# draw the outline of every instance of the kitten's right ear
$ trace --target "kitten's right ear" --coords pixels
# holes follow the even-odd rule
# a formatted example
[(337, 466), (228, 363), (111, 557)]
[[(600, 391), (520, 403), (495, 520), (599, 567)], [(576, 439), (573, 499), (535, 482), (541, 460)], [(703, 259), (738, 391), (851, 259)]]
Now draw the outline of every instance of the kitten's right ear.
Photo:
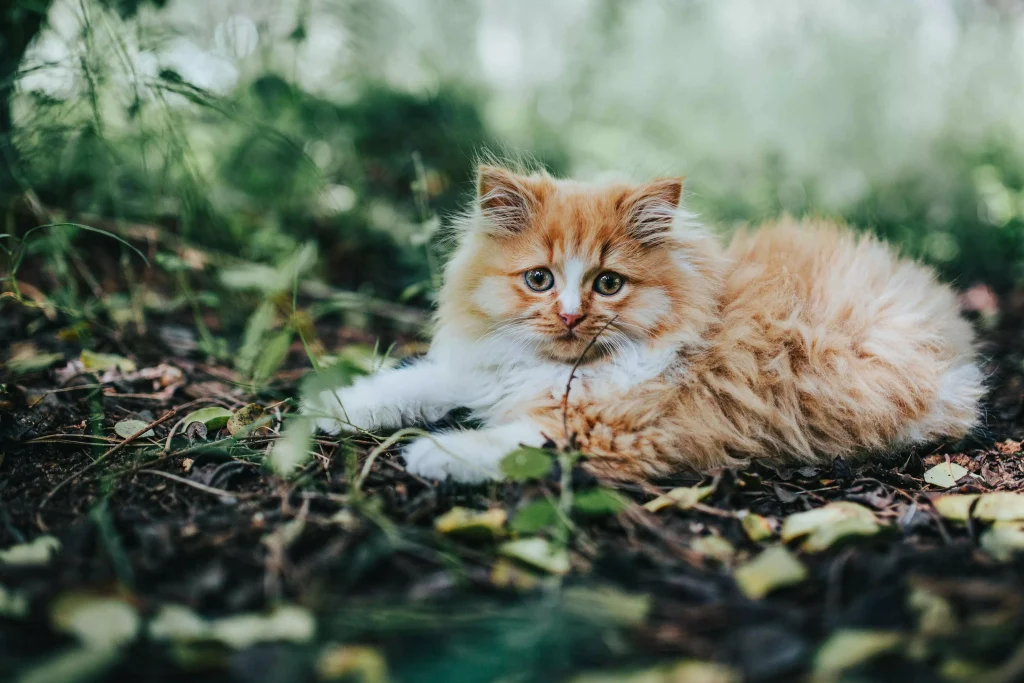
[(531, 212), (537, 204), (537, 198), (525, 179), (507, 170), (495, 166), (481, 165), (478, 170), (477, 193), (485, 230), (497, 236), (506, 236), (518, 233), (526, 226)]

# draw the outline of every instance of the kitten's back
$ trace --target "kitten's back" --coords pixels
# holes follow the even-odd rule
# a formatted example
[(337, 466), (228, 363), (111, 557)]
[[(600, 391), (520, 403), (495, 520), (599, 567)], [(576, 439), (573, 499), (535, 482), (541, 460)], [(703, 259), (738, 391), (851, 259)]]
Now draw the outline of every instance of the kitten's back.
[(983, 387), (981, 374), (974, 359), (972, 326), (960, 316), (955, 292), (939, 282), (930, 268), (901, 257), (878, 240), (823, 221), (784, 220), (754, 232), (737, 234), (726, 250), (732, 264), (724, 284), (722, 322), (714, 343), (718, 380), (752, 382), (769, 424), (765, 437), (781, 449), (792, 450), (812, 461), (814, 453), (836, 455), (946, 437), (962, 437), (976, 424)]

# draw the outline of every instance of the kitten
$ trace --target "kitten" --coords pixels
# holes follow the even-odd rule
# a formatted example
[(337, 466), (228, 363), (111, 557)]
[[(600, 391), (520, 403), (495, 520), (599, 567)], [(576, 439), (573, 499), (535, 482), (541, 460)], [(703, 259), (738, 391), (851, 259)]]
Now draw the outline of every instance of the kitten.
[[(410, 366), (378, 373), (337, 392), (326, 392), (305, 410), (319, 415), (318, 427), (333, 434), (343, 429), (380, 430), (433, 422), (458, 406), (470, 408), (485, 427), (417, 437), (403, 452), (409, 472), (429, 478), (477, 481), (500, 477), (499, 460), (521, 445), (570, 444), (590, 456), (587, 466), (601, 477), (628, 479), (662, 476), (684, 468), (705, 469), (739, 464), (756, 457), (807, 465), (966, 434), (977, 423), (984, 381), (974, 355), (972, 327), (959, 316), (956, 296), (924, 266), (900, 258), (882, 242), (827, 222), (785, 220), (734, 237), (726, 247), (696, 226), (679, 206), (682, 179), (668, 178), (641, 185), (592, 185), (484, 166), (479, 169), (477, 205), (461, 224), (458, 247), (446, 268), (433, 341), (426, 357)], [(566, 403), (562, 406), (573, 365), (578, 363)]]

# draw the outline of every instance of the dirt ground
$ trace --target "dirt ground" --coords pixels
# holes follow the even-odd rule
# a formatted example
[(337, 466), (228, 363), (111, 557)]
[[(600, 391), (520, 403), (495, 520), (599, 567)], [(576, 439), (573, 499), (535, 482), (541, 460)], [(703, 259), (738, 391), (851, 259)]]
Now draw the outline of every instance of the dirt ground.
[[(567, 483), (578, 500), (599, 485), (577, 468), (569, 478), (555, 468), (540, 478), (468, 489), (409, 476), (389, 450), (376, 457), (359, 487), (353, 485), (374, 442), (316, 441), (317, 456), (291, 478), (278, 477), (263, 462), (304, 370), (301, 346), (293, 349), (287, 365), (256, 395), (248, 393), (230, 369), (200, 363), (178, 326), (155, 324), (145, 339), (100, 341), (99, 347), (133, 360), (137, 368), (82, 369), (82, 344), (35, 312), (9, 305), (0, 316), (0, 349), (52, 356), (50, 364), (5, 378), (0, 399), (0, 549), (24, 547), (38, 538), (54, 545), (51, 557), (0, 560), (0, 680), (19, 680), (444, 681), (669, 680), (1024, 681), (1024, 558), (1012, 550), (1024, 546), (1016, 502), (985, 518), (977, 500), (962, 520), (935, 507), (940, 495), (1022, 491), (1024, 475), (1019, 442), (1024, 438), (1024, 295), (1003, 297), (998, 323), (982, 334), (992, 389), (984, 428), (967, 441), (854, 466), (838, 460), (828, 469), (728, 471), (656, 483), (661, 490), (711, 485), (701, 499), (652, 510), (650, 490), (618, 489), (622, 507), (574, 508), (571, 525), (525, 519), (530, 504), (563, 499)], [(869, 527), (810, 549), (809, 537), (778, 538), (790, 516), (837, 501), (854, 502), (874, 515)], [(236, 439), (224, 428), (186, 433), (179, 421), (196, 408), (221, 406), (233, 412), (253, 402), (267, 410), (267, 432)], [(768, 548), (783, 548), (805, 571), (760, 595), (755, 583), (778, 572), (752, 563)], [(536, 538), (567, 550), (568, 566), (538, 562), (508, 550), (514, 539)], [(948, 462), (969, 470), (945, 488), (925, 482), (925, 473)], [(445, 523), (452, 508), (494, 512), (496, 522)], [(117, 435), (115, 424), (135, 419), (153, 433)]]

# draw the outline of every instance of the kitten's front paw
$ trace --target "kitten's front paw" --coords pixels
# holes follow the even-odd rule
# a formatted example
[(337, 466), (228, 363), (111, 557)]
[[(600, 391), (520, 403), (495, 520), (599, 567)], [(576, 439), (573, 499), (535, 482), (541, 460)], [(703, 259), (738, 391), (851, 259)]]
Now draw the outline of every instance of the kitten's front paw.
[(476, 483), (502, 478), (496, 462), (488, 462), (487, 458), (480, 458), (478, 454), (467, 453), (467, 441), (472, 442), (466, 434), (438, 434), (414, 440), (403, 452), (407, 471), (418, 476), (429, 479), (443, 480), (450, 477), (455, 481), (466, 483)]
[(374, 431), (388, 424), (385, 414), (389, 409), (377, 405), (363, 388), (353, 386), (338, 390), (332, 390), (321, 392), (314, 402), (303, 406), (303, 412), (315, 418), (315, 423), (318, 430), (333, 435), (343, 432)]

